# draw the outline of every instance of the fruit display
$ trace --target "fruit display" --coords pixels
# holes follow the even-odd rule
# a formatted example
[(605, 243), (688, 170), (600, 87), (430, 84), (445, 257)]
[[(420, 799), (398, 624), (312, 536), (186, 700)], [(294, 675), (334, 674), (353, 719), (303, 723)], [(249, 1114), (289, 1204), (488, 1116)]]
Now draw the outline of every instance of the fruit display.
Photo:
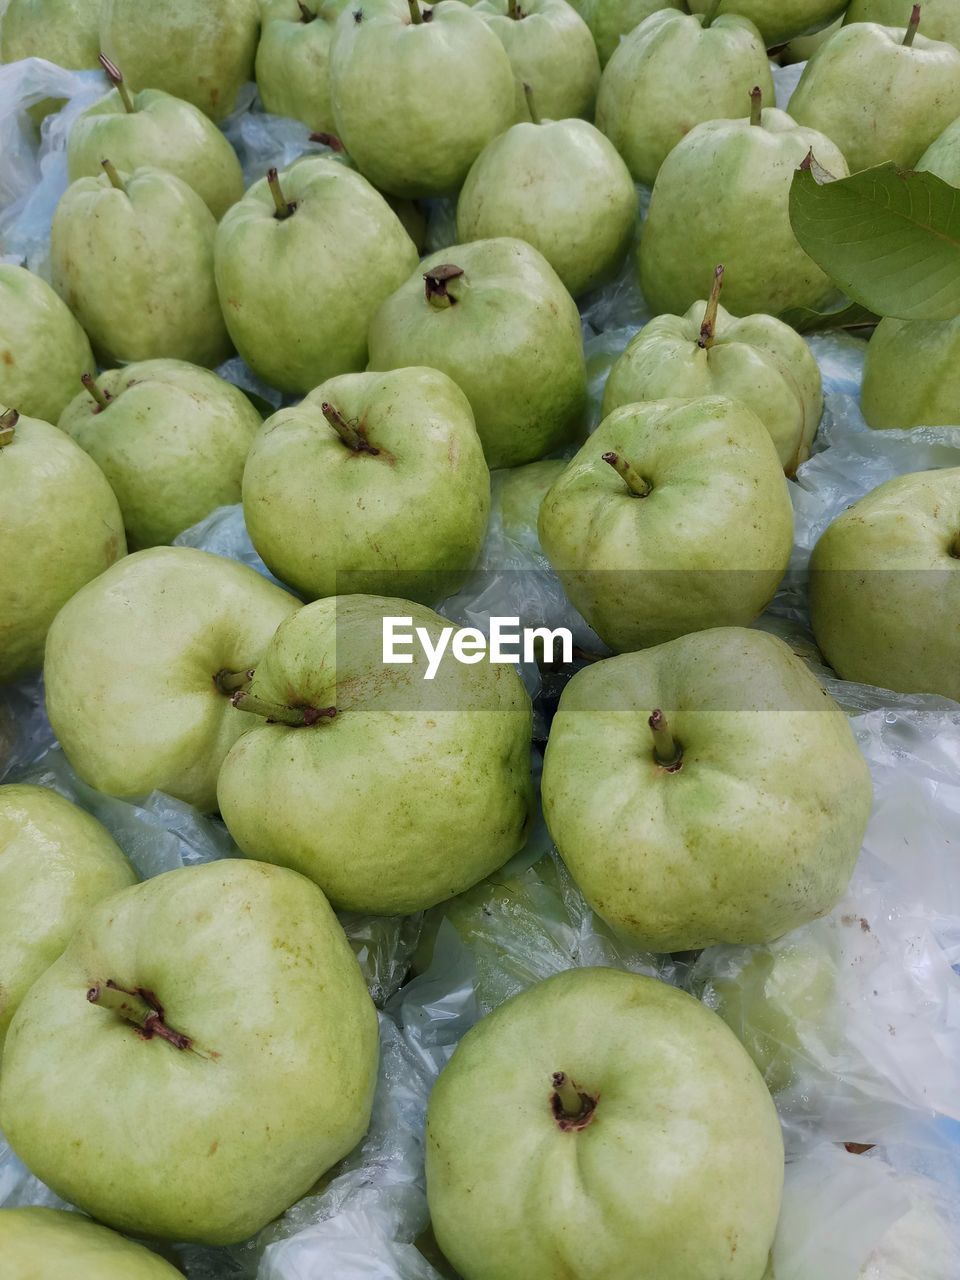
[(960, 24), (947, 0), (0, 0), (0, 1280), (850, 1280), (957, 1280), (960, 1094), (960, 805)]

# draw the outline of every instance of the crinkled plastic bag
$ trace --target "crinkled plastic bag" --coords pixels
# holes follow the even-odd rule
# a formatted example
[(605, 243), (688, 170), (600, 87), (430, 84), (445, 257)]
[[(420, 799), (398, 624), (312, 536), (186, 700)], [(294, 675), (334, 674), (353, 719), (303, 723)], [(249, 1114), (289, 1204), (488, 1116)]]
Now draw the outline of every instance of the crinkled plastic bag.
[[(37, 57), (0, 66), (0, 250), (7, 256), (21, 261), (41, 275), (46, 274), (50, 228), (55, 207), (67, 185), (66, 139), (75, 117), (108, 91), (102, 74), (92, 71), (69, 71)], [(64, 102), (62, 109), (45, 117), (39, 138), (29, 108), (50, 99)]]

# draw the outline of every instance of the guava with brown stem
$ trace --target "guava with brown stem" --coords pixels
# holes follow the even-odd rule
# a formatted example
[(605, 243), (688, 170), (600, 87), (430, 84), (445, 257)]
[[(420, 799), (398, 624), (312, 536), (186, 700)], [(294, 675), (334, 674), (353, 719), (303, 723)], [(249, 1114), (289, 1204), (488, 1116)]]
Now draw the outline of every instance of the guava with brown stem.
[(218, 507), (239, 502), (246, 458), (262, 418), (243, 392), (211, 371), (177, 360), (150, 360), (103, 372), (96, 380), (86, 374), (81, 391), (67, 407), (57, 423), (101, 466), (119, 500), (129, 544), (133, 550), (169, 543)]
[(909, 169), (945, 129), (960, 116), (960, 50), (951, 44), (930, 40), (924, 33), (923, 6), (915, 4), (906, 28), (860, 23), (842, 27), (810, 60), (790, 101), (790, 112), (799, 124), (827, 133), (843, 153), (852, 173), (891, 161)]
[(222, 1245), (244, 1240), (281, 1214), (362, 1138), (369, 1121), (377, 1072), (378, 1030), (376, 1011), (347, 938), (323, 894), (303, 876), (264, 863), (226, 859), (168, 872), (107, 898), (85, 918), (62, 957), (33, 985), (9, 1028), (0, 1075), (0, 1116), (8, 1141), (30, 1169), (59, 1194), (108, 1225), (136, 1234)]
[(266, 0), (263, 6), (263, 22), (255, 61), (255, 77), (260, 98), (265, 110), (277, 115), (299, 120), (314, 132), (332, 132), (335, 127), (331, 98), (329, 63), (335, 21), (351, 0)]
[(360, 371), (366, 362), (368, 328), (378, 307), (417, 265), (418, 251), (395, 213), (366, 179), (338, 160), (318, 156), (301, 160), (280, 175), (273, 168), (225, 215), (216, 234), (215, 280), (228, 330), (240, 354), (257, 374), (281, 390), (305, 394), (333, 375)]
[(698, 399), (673, 399), (626, 405), (606, 417), (550, 489), (540, 509), (539, 532), (542, 546), (571, 601), (605, 643), (618, 652), (648, 647), (691, 632), (728, 625), (748, 625), (764, 610), (787, 569), (793, 542), (793, 514), (780, 459), (765, 426), (747, 407), (716, 394)]
[(214, 120), (222, 120), (233, 111), (242, 85), (253, 78), (255, 54), (260, 24), (259, 0), (151, 0), (146, 6), (139, 0), (102, 0), (100, 15), (100, 50), (117, 66), (123, 69), (132, 90), (157, 89), (193, 103)]
[(499, 38), (507, 52), (517, 84), (517, 120), (532, 119), (523, 89), (524, 85), (532, 86), (540, 115), (553, 121), (573, 117), (592, 118), (600, 76), (600, 63), (592, 34), (578, 13), (564, 0), (480, 0), (472, 8)]
[(260, 720), (234, 744), (219, 773), (218, 802), (223, 819), (242, 852), (300, 871), (318, 883), (336, 908), (392, 916), (419, 911), (467, 889), (500, 867), (524, 845), (533, 806), (530, 764), (531, 703), (515, 668), (481, 659), (465, 664), (448, 648), (429, 680), (427, 658), (419, 642), (402, 648), (410, 663), (385, 662), (385, 619), (396, 618), (411, 635), (415, 626), (435, 646), (447, 621), (418, 603), (359, 594), (329, 598), (309, 604), (278, 628), (249, 685), (234, 695), (235, 712)]
[(774, 101), (774, 86), (765, 46), (754, 24), (739, 16), (692, 15), (665, 8), (649, 17), (624, 38), (605, 68), (598, 93), (596, 123), (620, 152), (637, 182), (652, 184), (669, 151), (699, 122), (737, 116), (752, 86), (758, 86), (766, 100)]
[(57, 204), (51, 228), (50, 253), (52, 285), (83, 325), (98, 356), (107, 364), (159, 358), (179, 359), (206, 366), (218, 365), (232, 352), (221, 312), (214, 281), (215, 219), (200, 196), (180, 178), (169, 172), (145, 166), (123, 174), (105, 157), (99, 177), (82, 177), (71, 183)]
[(550, 731), (543, 772), (544, 817), (561, 856), (592, 908), (638, 946), (656, 952), (676, 952), (727, 943), (753, 944), (770, 941), (828, 912), (844, 894), (858, 856), (871, 810), (872, 792), (869, 770), (845, 715), (783, 641), (756, 629), (731, 627), (693, 633), (649, 649), (604, 660), (579, 672), (566, 687)]
[(102, 792), (123, 797), (143, 796), (159, 789), (208, 813), (216, 809), (216, 782), (221, 763), (236, 739), (256, 721), (233, 710), (229, 697), (245, 685), (280, 622), (300, 606), (296, 599), (244, 565), (191, 547), (157, 547), (133, 554), (78, 592), (59, 613), (48, 637), (44, 666), (47, 713), (69, 762), (83, 780)]
[(84, 586), (126, 554), (122, 515), (116, 498), (103, 472), (66, 434), (42, 420), (29, 418), (0, 405), (0, 545), (5, 550), (0, 563), (0, 684), (40, 669), (47, 633), (59, 610)]
[(580, 317), (574, 301), (547, 260), (530, 245), (516, 238), (502, 237), (453, 246), (423, 260), (416, 272), (379, 307), (369, 331), (369, 369), (380, 370), (417, 366), (435, 367), (446, 373), (464, 392), (470, 402), (489, 468), (513, 466), (538, 459), (570, 442), (583, 429), (586, 410), (586, 373)]
[(777, 1114), (761, 1077), (738, 1041), (718, 1017), (689, 995), (654, 979), (616, 969), (588, 968), (562, 971), (507, 1001), (464, 1036), (431, 1092), (427, 1117), (426, 1154), (427, 1195), (436, 1241), (464, 1280), (553, 1280), (560, 1275), (595, 1280), (761, 1280), (776, 1229), (783, 1182), (783, 1146)]
[(801, 248), (790, 223), (788, 201), (794, 173), (812, 151), (818, 163), (836, 177), (847, 176), (848, 168), (839, 148), (823, 134), (797, 124), (789, 115), (774, 108), (762, 109), (762, 95), (755, 89), (750, 96), (751, 112), (748, 118), (704, 122), (695, 126), (669, 154), (657, 176), (639, 248), (640, 286), (654, 313), (682, 314), (702, 296), (703, 282), (721, 261), (727, 270), (726, 305), (736, 314), (766, 313), (777, 316), (792, 307), (818, 307), (836, 290), (831, 280)]
[(101, 54), (99, 59), (114, 89), (78, 116), (71, 127), (67, 142), (68, 179), (100, 176), (102, 158), (107, 155), (118, 170), (129, 172), (144, 165), (174, 173), (199, 195), (217, 220), (243, 195), (243, 175), (237, 155), (223, 133), (195, 105), (150, 87), (134, 94), (128, 89), (119, 70)]
[(16, 408), (20, 413), (54, 423), (75, 393), (81, 375), (94, 373), (95, 363), (87, 336), (67, 306), (43, 279), (25, 268), (8, 263), (0, 263), (0, 404)]
[(443, 0), (431, 6), (416, 0), (368, 0), (361, 6), (344, 10), (336, 24), (330, 62), (332, 101), (337, 132), (362, 173), (378, 188), (393, 195), (411, 197), (436, 196), (455, 193), (483, 146), (514, 122), (517, 103), (513, 70), (503, 44), (480, 17), (458, 0)]
[(592, 124), (580, 119), (541, 120), (538, 95), (527, 85), (525, 89), (531, 123), (517, 124), (487, 145), (470, 170), (457, 202), (457, 237), (462, 242), (508, 236), (525, 240), (544, 256), (574, 298), (614, 276), (629, 250), (637, 222), (638, 198), (630, 173), (612, 144)]
[[(851, 0), (844, 18), (844, 23), (873, 23), (893, 27), (906, 27), (911, 17), (914, 0)], [(960, 49), (960, 10), (953, 0), (922, 0), (922, 27), (927, 39), (948, 42)]]
[(602, 411), (604, 416), (624, 405), (674, 396), (691, 397), (722, 395), (748, 406), (766, 426), (788, 477), (808, 458), (824, 407), (820, 369), (806, 342), (789, 326), (771, 316), (758, 315), (735, 318), (719, 303), (725, 268), (717, 266), (709, 300), (696, 302), (684, 316), (661, 315), (650, 321), (630, 343), (611, 369), (605, 388)]
[(390, 372), (346, 374), (323, 383), (299, 405), (273, 414), (255, 437), (243, 474), (244, 517), (252, 542), (271, 571), (308, 599), (357, 593), (389, 595), (433, 604), (456, 592), (477, 560), (484, 540), (490, 505), (490, 478), (468, 400), (452, 380), (435, 369), (409, 368)]

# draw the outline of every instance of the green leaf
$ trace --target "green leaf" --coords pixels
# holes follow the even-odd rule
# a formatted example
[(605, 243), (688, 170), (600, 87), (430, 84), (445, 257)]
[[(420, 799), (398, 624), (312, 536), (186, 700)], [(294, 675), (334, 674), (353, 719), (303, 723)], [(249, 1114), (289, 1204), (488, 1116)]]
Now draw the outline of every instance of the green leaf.
[(960, 191), (931, 173), (908, 173), (889, 163), (842, 179), (833, 179), (810, 158), (794, 177), (790, 193), (790, 221), (802, 247), (850, 299), (878, 315), (907, 319), (948, 320), (960, 315)]
[(800, 333), (806, 333), (836, 329), (853, 329), (876, 325), (880, 317), (858, 303), (852, 303), (847, 299), (843, 299), (835, 305), (820, 311), (805, 307), (790, 308), (779, 317)]

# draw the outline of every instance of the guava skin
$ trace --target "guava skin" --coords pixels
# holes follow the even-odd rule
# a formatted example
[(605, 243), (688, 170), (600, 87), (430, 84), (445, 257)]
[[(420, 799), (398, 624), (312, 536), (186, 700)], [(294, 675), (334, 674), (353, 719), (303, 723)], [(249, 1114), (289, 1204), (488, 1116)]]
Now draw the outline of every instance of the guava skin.
[(232, 352), (214, 285), (213, 256), (216, 221), (199, 195), (174, 174), (145, 166), (118, 176), (125, 189), (116, 188), (105, 173), (73, 182), (60, 199), (53, 217), (50, 245), (51, 278), (55, 290), (75, 314), (103, 363), (121, 363), (158, 358), (182, 359), (204, 366), (218, 365)]
[(808, 457), (824, 409), (821, 372), (806, 342), (791, 328), (771, 316), (758, 315), (736, 318), (719, 305), (709, 346), (699, 345), (708, 303), (699, 300), (684, 316), (659, 315), (644, 327), (613, 365), (605, 389), (602, 408), (604, 418), (622, 405), (674, 396), (696, 398), (718, 394), (745, 405), (765, 424), (788, 476)]
[(297, 600), (242, 564), (192, 548), (158, 547), (135, 553), (75, 595), (58, 614), (48, 638), (44, 667), (47, 713), (70, 764), (86, 783), (107, 794), (133, 798), (159, 789), (208, 813), (216, 809), (216, 780), (223, 759), (237, 738), (256, 721), (232, 708), (228, 692), (221, 692), (214, 680), (221, 671), (241, 673), (255, 666), (280, 622), (300, 605)]
[[(429, 604), (455, 594), (476, 562), (484, 540), (490, 508), (490, 479), (469, 403), (455, 383), (435, 369), (404, 369), (382, 374), (346, 374), (322, 384), (298, 406), (281, 410), (266, 421), (254, 442), (243, 476), (244, 517), (253, 544), (272, 572), (308, 599), (357, 593), (398, 595)], [(356, 450), (346, 443), (324, 416), (324, 403), (360, 434)]]
[(95, 364), (87, 336), (64, 302), (40, 277), (20, 266), (0, 263), (0, 403), (17, 409), (20, 413), (54, 423), (66, 405), (74, 396), (83, 374), (95, 372)]
[(173, 173), (196, 192), (217, 220), (243, 195), (244, 185), (240, 161), (224, 134), (196, 106), (155, 89), (146, 89), (133, 96), (134, 111), (128, 113), (116, 88), (86, 110), (74, 121), (67, 139), (68, 176), (71, 182), (81, 177), (100, 177), (102, 159), (107, 156), (119, 170), (129, 172), (145, 165)]
[[(871, 22), (905, 29), (910, 19), (914, 0), (851, 0), (844, 19), (846, 24)], [(947, 42), (960, 49), (960, 12), (953, 0), (923, 0), (921, 16), (921, 31), (928, 39)]]
[(868, 345), (861, 391), (861, 409), (868, 424), (875, 429), (903, 429), (926, 425), (960, 425), (960, 321), (959, 317), (950, 321), (904, 321), (887, 318), (880, 321)]
[(852, 173), (889, 162), (911, 169), (926, 149), (960, 114), (960, 49), (925, 37), (922, 24), (911, 46), (904, 45), (905, 28), (862, 23), (842, 27), (810, 60), (790, 101), (790, 112), (799, 124), (826, 133), (840, 148)]
[(682, 0), (571, 0), (572, 7), (584, 18), (593, 33), (602, 65), (605, 66), (618, 46), (622, 37), (631, 31), (652, 14), (664, 9), (683, 10)]
[[(351, 1150), (367, 1130), (377, 1072), (378, 1028), (376, 1012), (348, 941), (323, 894), (302, 876), (261, 863), (228, 859), (168, 872), (112, 896), (89, 913), (61, 958), (32, 987), (9, 1027), (0, 1077), (0, 1114), (7, 1139), (32, 1171), (64, 1198), (120, 1231), (221, 1245), (245, 1240), (305, 1194), (329, 1167)], [(160, 1008), (160, 1022), (180, 1043), (157, 1031), (147, 1038), (102, 998), (108, 982)]]
[(240, 502), (244, 467), (251, 443), (261, 423), (260, 415), (243, 392), (211, 371), (180, 361), (155, 359), (104, 372), (96, 381), (100, 394), (110, 401), (104, 409), (84, 389), (67, 407), (58, 423), (102, 468), (119, 501), (131, 550), (166, 544), (220, 506)]
[(457, 894), (495, 871), (523, 846), (532, 807), (529, 755), (532, 704), (514, 668), (502, 664), (463, 665), (448, 654), (433, 682), (424, 683), (425, 660), (415, 646), (412, 665), (385, 666), (382, 659), (382, 618), (409, 617), (434, 639), (447, 620), (409, 601), (355, 594), (310, 603), (280, 628), (257, 667), (249, 694), (270, 706), (310, 708), (323, 714), (312, 725), (263, 722), (238, 740), (220, 770), (217, 799), (225, 823), (243, 853), (299, 870), (319, 884), (337, 909), (392, 915), (410, 914)]
[[(547, 493), (539, 515), (539, 538), (571, 601), (605, 643), (618, 652), (643, 648), (701, 629), (752, 623), (771, 599), (787, 567), (793, 543), (793, 513), (779, 458), (766, 428), (750, 410), (718, 395), (696, 400), (667, 400), (628, 405), (607, 416)], [(651, 488), (647, 495), (637, 495), (604, 456), (623, 458)]]
[(0, 446), (0, 545), (5, 549), (0, 565), (0, 683), (24, 676), (42, 666), (46, 634), (59, 610), (84, 586), (127, 553), (122, 518), (116, 497), (99, 467), (67, 436), (49, 423), (20, 415), (11, 441)]
[(835, 519), (818, 541), (811, 560), (810, 612), (815, 638), (826, 660), (842, 678), (903, 692), (935, 694), (960, 701), (960, 516), (960, 467), (904, 475), (886, 481)]
[[(586, 371), (579, 311), (551, 265), (533, 248), (519, 239), (505, 237), (453, 246), (422, 260), (418, 269), (376, 312), (369, 331), (370, 369), (382, 370), (422, 365), (441, 369), (464, 391), (471, 405), (489, 468), (514, 466), (540, 458), (574, 439), (583, 429), (587, 403)], [(442, 291), (452, 304), (438, 307), (428, 300), (425, 278), (445, 264), (460, 269), (463, 274), (444, 283)]]
[(62, 953), (79, 923), (94, 903), (137, 882), (136, 873), (106, 830), (91, 816), (45, 786), (15, 785), (0, 786), (0, 973), (0, 1052), (10, 1020), (32, 984)]
[(151, 0), (147, 6), (139, 0), (102, 0), (100, 19), (100, 45), (103, 53), (120, 69), (132, 90), (157, 89), (192, 103), (217, 122), (233, 112), (241, 85), (252, 79), (260, 22), (259, 0)]
[(960, 187), (960, 118), (958, 118), (928, 147), (915, 166), (918, 171), (926, 171), (934, 174), (955, 187)]
[(508, 236), (525, 240), (543, 255), (575, 298), (613, 276), (627, 255), (637, 223), (638, 198), (630, 173), (612, 144), (594, 126), (582, 120), (566, 119), (516, 125), (490, 143), (471, 167), (457, 203), (457, 237), (462, 242)]
[(375, 311), (417, 266), (418, 251), (395, 213), (367, 180), (338, 161), (318, 157), (301, 160), (278, 177), (285, 201), (296, 207), (291, 215), (279, 220), (266, 178), (254, 184), (221, 222), (216, 239), (215, 269), (217, 286), (229, 334), (250, 368), (272, 385), (288, 392), (305, 394), (330, 377), (362, 369), (367, 359), (367, 330)]
[(560, 120), (576, 116), (592, 120), (600, 76), (600, 62), (592, 34), (580, 15), (564, 0), (521, 0), (519, 7), (520, 18), (509, 17), (509, 0), (481, 0), (472, 7), (497, 36), (507, 52), (516, 82), (517, 120), (526, 121), (531, 119), (523, 86), (529, 85), (533, 93), (537, 113), (541, 119)]
[[(811, 34), (831, 23), (843, 13), (848, 0), (722, 0), (718, 14), (736, 14), (753, 22), (760, 31), (767, 47), (772, 48), (799, 36)], [(713, 0), (689, 0), (689, 7), (693, 13), (707, 13)]]
[(10, 0), (0, 15), (0, 62), (7, 64), (29, 57), (39, 57), (68, 69), (94, 69), (98, 68), (100, 0)]
[[(722, 943), (753, 944), (770, 941), (829, 911), (843, 895), (859, 853), (871, 808), (872, 791), (869, 771), (845, 716), (784, 642), (763, 632), (741, 627), (695, 633), (645, 651), (604, 660), (577, 674), (564, 690), (547, 746), (543, 779), (544, 815), (561, 855), (590, 905), (607, 923), (642, 947), (659, 953), (695, 949)], [(659, 763), (649, 718), (660, 709), (680, 754), (678, 764)]]
[(5, 1280), (35, 1280), (42, 1276), (70, 1276), (71, 1280), (183, 1280), (180, 1271), (146, 1248), (76, 1213), (49, 1208), (27, 1207), (0, 1209), (0, 1254), (4, 1260)]
[(735, 314), (765, 313), (778, 316), (790, 307), (819, 307), (835, 290), (830, 280), (801, 248), (789, 223), (788, 200), (793, 174), (812, 148), (818, 163), (839, 178), (849, 173), (841, 151), (825, 135), (798, 125), (786, 112), (764, 108), (760, 126), (751, 125), (748, 119), (710, 121), (695, 126), (668, 156), (657, 176), (639, 250), (640, 286), (654, 313), (682, 314), (702, 295), (703, 285), (719, 262), (726, 266), (725, 305)]
[(300, 120), (313, 132), (333, 133), (335, 129), (329, 75), (329, 61), (335, 21), (351, 0), (304, 0), (306, 10), (314, 16), (309, 21), (296, 0), (265, 0), (263, 7), (263, 23), (256, 55), (255, 74), (260, 98), (265, 110), (280, 116)]
[[(451, 194), (461, 186), (470, 166), (486, 144), (515, 121), (516, 89), (511, 63), (499, 39), (471, 8), (454, 0), (443, 0), (427, 9), (429, 20), (413, 23), (408, 0), (367, 0), (360, 8), (345, 10), (336, 23), (330, 62), (331, 89), (336, 132), (363, 174), (379, 189), (396, 196), (417, 197)], [(454, 110), (437, 110), (437, 103), (457, 104)]]
[[(776, 1111), (756, 1067), (723, 1021), (686, 993), (653, 979), (611, 968), (562, 971), (507, 1001), (466, 1034), (434, 1086), (428, 1107), (426, 1166), (428, 1199), (436, 1241), (465, 1280), (705, 1280), (761, 1280), (775, 1232), (783, 1185), (783, 1145)], [(581, 1127), (561, 1127), (551, 1078), (559, 1071), (595, 1105)]]
[(739, 115), (753, 86), (760, 87), (765, 101), (774, 101), (774, 84), (764, 43), (754, 25), (741, 17), (719, 17), (706, 29), (702, 18), (667, 9), (655, 13), (623, 39), (604, 71), (597, 100), (596, 124), (622, 155), (636, 181), (651, 185), (668, 153), (697, 123)]

